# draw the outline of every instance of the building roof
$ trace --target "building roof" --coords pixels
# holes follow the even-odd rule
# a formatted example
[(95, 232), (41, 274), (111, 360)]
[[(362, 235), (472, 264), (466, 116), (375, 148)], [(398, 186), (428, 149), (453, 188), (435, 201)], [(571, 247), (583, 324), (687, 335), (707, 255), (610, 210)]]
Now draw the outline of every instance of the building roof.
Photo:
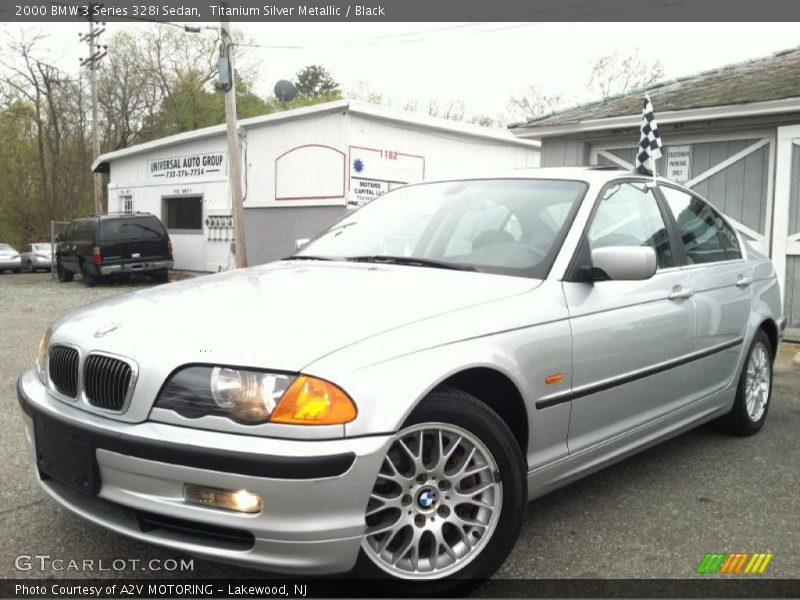
[[(334, 112), (346, 112), (423, 129), (435, 130), (440, 132), (483, 139), (489, 141), (509, 144), (538, 150), (541, 144), (537, 141), (521, 139), (504, 129), (496, 129), (403, 111), (389, 109), (371, 104), (345, 99), (335, 101), (239, 120), (239, 128), (247, 129)], [(92, 165), (92, 171), (105, 171), (109, 163), (115, 160), (179, 144), (225, 134), (227, 125), (222, 124), (169, 136), (100, 155)]]
[(619, 96), (577, 106), (532, 119), (525, 123), (510, 126), (518, 135), (537, 137), (603, 128), (636, 125), (641, 116), (643, 94), (648, 93), (653, 102), (658, 123), (685, 120), (687, 116), (705, 118), (759, 114), (766, 110), (777, 112), (800, 109), (800, 46), (763, 58), (730, 65), (683, 78), (663, 82)]

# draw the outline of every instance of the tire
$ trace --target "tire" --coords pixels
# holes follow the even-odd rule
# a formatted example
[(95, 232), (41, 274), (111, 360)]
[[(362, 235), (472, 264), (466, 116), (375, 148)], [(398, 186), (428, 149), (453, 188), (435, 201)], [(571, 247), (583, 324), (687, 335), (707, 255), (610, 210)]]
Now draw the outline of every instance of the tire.
[(14, 268), (13, 271), (13, 273), (18, 274), (21, 272), (21, 268)]
[[(527, 494), (526, 470), (523, 455), (509, 427), (493, 410), (471, 395), (456, 389), (443, 387), (430, 393), (412, 413), (394, 438), (383, 464), (380, 475), (376, 480), (366, 512), (367, 529), (354, 573), (359, 579), (391, 579), (388, 589), (393, 595), (417, 594), (464, 593), (490, 577), (502, 564), (514, 546), (522, 525)], [(472, 498), (482, 503), (481, 507), (456, 497), (455, 493), (473, 490)], [(408, 448), (421, 448), (416, 464)], [(375, 495), (385, 495), (386, 502), (374, 500)], [(465, 523), (464, 518), (471, 519), (473, 524)], [(463, 468), (468, 473), (458, 475)], [(444, 448), (443, 455), (436, 448)]]
[(81, 267), (81, 271), (83, 276), (84, 284), (88, 287), (92, 287), (98, 283), (100, 279), (100, 277), (89, 272), (89, 270), (85, 262)]
[[(759, 330), (755, 335), (747, 354), (741, 373), (734, 404), (730, 412), (720, 420), (719, 424), (724, 431), (741, 436), (748, 436), (753, 435), (761, 429), (766, 419), (772, 395), (773, 369), (773, 354), (770, 340), (763, 330)], [(751, 399), (748, 403), (748, 394)]]
[(160, 270), (158, 271), (154, 271), (149, 274), (151, 279), (156, 283), (167, 283), (169, 280), (169, 274), (167, 270)]
[(73, 273), (65, 270), (59, 260), (56, 264), (57, 278), (60, 283), (69, 282), (73, 281), (74, 275)]

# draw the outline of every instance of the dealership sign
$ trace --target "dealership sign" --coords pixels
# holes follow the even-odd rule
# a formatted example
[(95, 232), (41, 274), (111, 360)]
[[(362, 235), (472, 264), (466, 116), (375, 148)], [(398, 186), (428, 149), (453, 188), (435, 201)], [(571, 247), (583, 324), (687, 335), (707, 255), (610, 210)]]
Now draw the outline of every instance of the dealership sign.
[(227, 174), (227, 152), (213, 152), (163, 158), (147, 161), (148, 178), (165, 179), (171, 179), (210, 176), (223, 176)]

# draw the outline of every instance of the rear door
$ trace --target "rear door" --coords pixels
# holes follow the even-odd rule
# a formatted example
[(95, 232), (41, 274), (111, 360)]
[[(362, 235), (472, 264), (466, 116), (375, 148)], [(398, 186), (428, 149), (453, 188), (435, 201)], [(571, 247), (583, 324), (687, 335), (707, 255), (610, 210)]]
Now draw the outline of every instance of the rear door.
[(59, 244), (58, 249), (58, 254), (60, 257), (62, 265), (67, 271), (78, 272), (77, 245), (80, 235), (80, 231), (83, 221), (73, 221), (68, 227), (64, 237), (64, 241)]
[(100, 221), (98, 236), (104, 262), (111, 262), (122, 261), (127, 262), (168, 257), (168, 235), (162, 224), (155, 216), (148, 215), (124, 217), (116, 219), (104, 219)]
[(651, 246), (656, 250), (658, 267), (654, 276), (644, 281), (564, 281), (563, 286), (569, 311), (574, 343), (572, 411), (568, 439), (570, 452), (579, 451), (630, 431), (687, 403), (693, 392), (691, 369), (684, 360), (693, 352), (694, 306), (688, 275), (680, 269), (673, 249), (674, 239), (668, 227), (668, 216), (653, 191), (641, 181), (629, 181), (609, 186), (601, 195), (584, 241), (590, 249), (613, 246)]
[(753, 265), (744, 259), (737, 237), (732, 228), (717, 211), (701, 198), (670, 186), (662, 185), (660, 190), (676, 224), (686, 262), (685, 270), (690, 279), (696, 307), (695, 351), (701, 353), (695, 365), (698, 370), (700, 390), (707, 395), (719, 390), (731, 382), (735, 375), (750, 314), (752, 297)]

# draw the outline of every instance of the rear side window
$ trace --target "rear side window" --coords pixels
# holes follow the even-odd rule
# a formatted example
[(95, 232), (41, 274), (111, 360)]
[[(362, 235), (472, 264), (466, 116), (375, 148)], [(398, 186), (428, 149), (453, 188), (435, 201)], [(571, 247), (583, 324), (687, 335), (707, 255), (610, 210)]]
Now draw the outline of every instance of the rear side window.
[(83, 242), (86, 241), (94, 241), (95, 236), (93, 222), (84, 220), (82, 221), (77, 221), (73, 223), (71, 231), (69, 234), (69, 239)]
[(100, 239), (125, 241), (126, 240), (159, 240), (165, 237), (166, 233), (160, 221), (154, 217), (133, 217), (129, 218), (102, 220), (100, 224)]
[(661, 189), (676, 221), (680, 237), (683, 243), (688, 264), (699, 264), (738, 259), (742, 257), (736, 234), (711, 206), (698, 198), (684, 192), (663, 185)]

